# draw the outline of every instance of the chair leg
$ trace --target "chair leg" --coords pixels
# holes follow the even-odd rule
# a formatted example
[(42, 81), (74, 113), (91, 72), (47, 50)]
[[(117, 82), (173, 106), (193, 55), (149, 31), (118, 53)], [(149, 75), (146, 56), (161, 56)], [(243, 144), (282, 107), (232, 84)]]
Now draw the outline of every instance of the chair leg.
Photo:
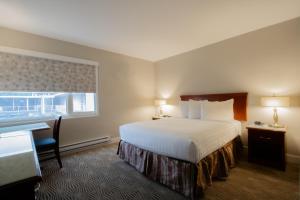
[(59, 147), (56, 147), (55, 150), (56, 160), (57, 158), (60, 168), (64, 167), (62, 165), (62, 164), (60, 156)]

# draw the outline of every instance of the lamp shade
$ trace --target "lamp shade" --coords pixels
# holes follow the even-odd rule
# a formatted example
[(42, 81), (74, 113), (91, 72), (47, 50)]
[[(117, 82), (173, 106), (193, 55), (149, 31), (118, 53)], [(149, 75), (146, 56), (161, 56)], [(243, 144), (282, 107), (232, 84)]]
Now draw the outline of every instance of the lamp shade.
[(290, 106), (290, 98), (288, 97), (262, 97), (261, 100), (261, 104), (262, 106), (271, 107), (286, 107)]
[(166, 100), (162, 99), (156, 99), (154, 102), (155, 106), (159, 106), (166, 105)]

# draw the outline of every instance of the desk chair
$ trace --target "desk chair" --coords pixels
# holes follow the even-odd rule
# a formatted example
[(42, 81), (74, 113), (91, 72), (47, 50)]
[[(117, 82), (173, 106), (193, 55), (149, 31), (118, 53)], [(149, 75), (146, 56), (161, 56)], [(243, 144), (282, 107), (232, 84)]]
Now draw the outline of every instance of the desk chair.
[(50, 158), (56, 158), (59, 164), (60, 168), (62, 168), (62, 164), (60, 156), (59, 147), (59, 137), (60, 127), (62, 116), (59, 116), (59, 118), (55, 120), (53, 130), (53, 137), (38, 139), (35, 140), (35, 144), (37, 152), (40, 153), (51, 151), (54, 151), (55, 156)]

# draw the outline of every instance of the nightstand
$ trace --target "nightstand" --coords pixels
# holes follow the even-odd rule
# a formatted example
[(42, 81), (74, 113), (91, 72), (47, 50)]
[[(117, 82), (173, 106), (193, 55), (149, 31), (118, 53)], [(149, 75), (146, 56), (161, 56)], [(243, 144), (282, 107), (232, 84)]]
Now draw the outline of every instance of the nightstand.
[(160, 116), (152, 116), (152, 120), (157, 120), (165, 118), (166, 117)]
[(258, 126), (260, 125), (249, 125), (246, 127), (248, 130), (248, 161), (279, 169), (285, 171), (286, 164), (285, 151), (285, 138), (286, 128), (273, 128), (266, 125)]
[(163, 118), (164, 117), (156, 116), (152, 116), (152, 120), (158, 120)]
[(157, 120), (170, 117), (172, 116), (165, 115), (163, 116), (152, 116), (152, 120)]

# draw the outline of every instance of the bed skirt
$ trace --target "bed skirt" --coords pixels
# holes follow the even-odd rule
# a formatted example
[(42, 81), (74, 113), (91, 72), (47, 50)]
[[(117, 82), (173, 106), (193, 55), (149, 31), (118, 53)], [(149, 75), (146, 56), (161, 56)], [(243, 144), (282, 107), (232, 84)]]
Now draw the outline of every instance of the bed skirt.
[(229, 170), (235, 166), (241, 150), (241, 141), (239, 136), (225, 145), (221, 148), (202, 159), (197, 164), (157, 154), (137, 147), (124, 141), (120, 141), (118, 149), (119, 157), (134, 167), (141, 173), (147, 177), (168, 187), (192, 199), (197, 199), (202, 196), (205, 189), (212, 184), (212, 180), (215, 178), (226, 178), (229, 174)]

